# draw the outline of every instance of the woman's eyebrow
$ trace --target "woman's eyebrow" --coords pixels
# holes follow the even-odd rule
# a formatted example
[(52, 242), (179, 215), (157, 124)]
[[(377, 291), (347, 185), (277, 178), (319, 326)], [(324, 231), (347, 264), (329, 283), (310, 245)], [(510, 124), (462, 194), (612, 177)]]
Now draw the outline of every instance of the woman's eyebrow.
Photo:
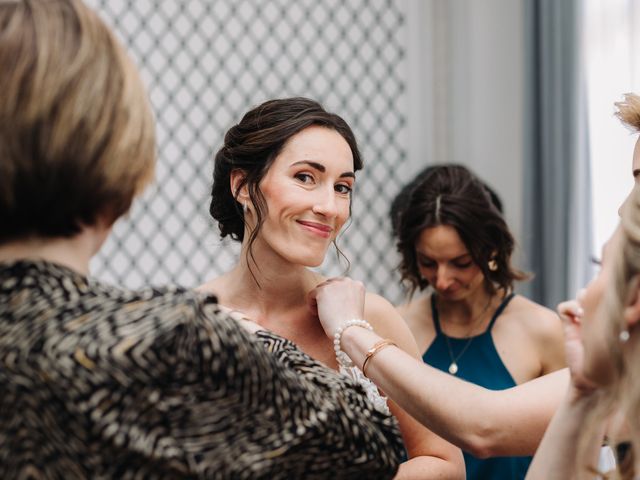
[[(303, 164), (311, 167), (323, 173), (326, 172), (325, 166), (317, 162), (307, 160), (304, 160), (295, 162), (290, 166), (295, 166)], [(339, 177), (350, 177), (355, 178), (355, 173), (350, 171), (341, 173)]]
[(298, 161), (291, 164), (291, 166), (295, 166), (304, 164), (309, 166), (323, 173), (327, 170), (326, 169), (325, 166), (317, 162), (306, 160), (301, 160), (303, 161)]
[[(449, 260), (450, 261), (457, 261), (461, 260), (466, 257), (470, 257), (472, 255), (469, 253), (465, 253), (461, 255), (460, 255)], [(432, 258), (425, 254), (419, 251), (416, 251), (417, 256), (420, 258), (427, 260), (433, 260)]]

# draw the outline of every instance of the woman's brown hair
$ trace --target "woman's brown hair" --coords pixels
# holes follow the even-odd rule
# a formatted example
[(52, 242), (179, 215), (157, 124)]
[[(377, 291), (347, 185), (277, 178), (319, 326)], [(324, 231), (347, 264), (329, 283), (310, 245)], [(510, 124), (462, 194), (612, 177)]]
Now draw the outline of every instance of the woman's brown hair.
[[(506, 292), (512, 289), (514, 281), (527, 278), (526, 274), (513, 268), (510, 263), (515, 241), (503, 217), (499, 197), (464, 166), (451, 164), (430, 165), (402, 190), (391, 205), (391, 221), (398, 251), (401, 256), (399, 267), (402, 279), (408, 287), (410, 294), (425, 288), (430, 284), (420, 275), (416, 253), (416, 243), (423, 230), (441, 225), (448, 225), (454, 228), (467, 248), (474, 262), (483, 273), (487, 290), (494, 294), (497, 288)], [(489, 261), (495, 262), (497, 268), (489, 269)]]

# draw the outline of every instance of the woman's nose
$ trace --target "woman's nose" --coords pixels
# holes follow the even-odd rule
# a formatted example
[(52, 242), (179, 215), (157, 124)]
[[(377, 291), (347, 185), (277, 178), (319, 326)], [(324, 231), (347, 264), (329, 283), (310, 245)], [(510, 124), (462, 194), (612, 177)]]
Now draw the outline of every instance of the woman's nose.
[(333, 187), (329, 192), (328, 189), (323, 189), (319, 191), (313, 207), (313, 212), (320, 215), (331, 218), (336, 217), (338, 212), (334, 189), (333, 191)]
[(452, 282), (452, 278), (446, 267), (439, 267), (436, 274), (436, 283), (435, 287), (439, 290), (446, 290), (450, 286)]

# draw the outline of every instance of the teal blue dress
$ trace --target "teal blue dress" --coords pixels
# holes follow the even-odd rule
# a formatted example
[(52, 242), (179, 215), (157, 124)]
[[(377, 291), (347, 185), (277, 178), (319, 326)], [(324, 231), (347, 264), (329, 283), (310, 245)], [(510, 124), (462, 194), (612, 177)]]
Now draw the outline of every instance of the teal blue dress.
[[(447, 373), (454, 358), (458, 368), (455, 376), (481, 386), (494, 390), (500, 390), (514, 387), (516, 383), (502, 361), (496, 349), (491, 333), (496, 320), (514, 296), (510, 294), (503, 301), (494, 314), (486, 330), (482, 333), (472, 338), (456, 338), (446, 336), (442, 331), (436, 306), (435, 295), (431, 297), (432, 316), (436, 333), (436, 337), (427, 350), (423, 355), (424, 362)], [(463, 452), (467, 471), (467, 478), (475, 480), (504, 479), (524, 479), (532, 457), (494, 457), (486, 459), (479, 459), (467, 452)]]

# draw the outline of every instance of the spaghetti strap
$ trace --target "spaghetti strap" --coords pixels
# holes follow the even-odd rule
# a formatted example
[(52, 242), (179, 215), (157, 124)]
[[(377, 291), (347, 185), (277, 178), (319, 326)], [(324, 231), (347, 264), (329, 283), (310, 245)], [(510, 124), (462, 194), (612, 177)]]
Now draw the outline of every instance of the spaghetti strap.
[(431, 305), (432, 318), (437, 336), (441, 334), (441, 330), (440, 326), (439, 317), (438, 311), (436, 305), (436, 301), (435, 294), (432, 294), (430, 299)]
[(493, 326), (498, 317), (503, 311), (514, 297), (515, 297), (515, 293), (512, 292), (504, 298), (504, 299), (495, 312), (485, 332), (489, 332)]

